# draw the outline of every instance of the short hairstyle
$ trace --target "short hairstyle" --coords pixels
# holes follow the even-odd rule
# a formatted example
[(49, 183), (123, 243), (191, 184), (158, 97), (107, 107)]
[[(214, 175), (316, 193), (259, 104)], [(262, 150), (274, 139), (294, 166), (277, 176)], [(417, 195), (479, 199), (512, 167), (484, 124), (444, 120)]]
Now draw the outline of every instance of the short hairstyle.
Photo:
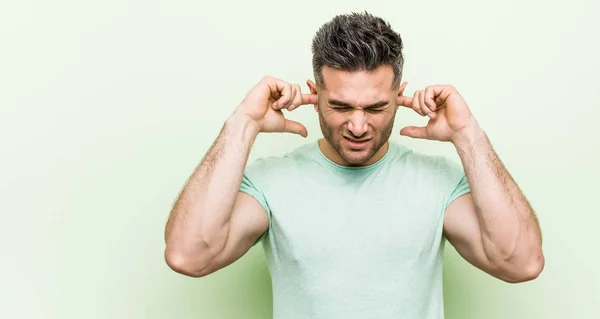
[(322, 70), (324, 66), (345, 71), (371, 71), (382, 65), (389, 65), (393, 67), (394, 75), (393, 87), (399, 87), (402, 76), (404, 58), (402, 53), (403, 43), (400, 35), (393, 30), (388, 22), (378, 17), (365, 13), (353, 13), (338, 15), (320, 27), (313, 39), (312, 46), (312, 62), (315, 79), (319, 87), (324, 87)]

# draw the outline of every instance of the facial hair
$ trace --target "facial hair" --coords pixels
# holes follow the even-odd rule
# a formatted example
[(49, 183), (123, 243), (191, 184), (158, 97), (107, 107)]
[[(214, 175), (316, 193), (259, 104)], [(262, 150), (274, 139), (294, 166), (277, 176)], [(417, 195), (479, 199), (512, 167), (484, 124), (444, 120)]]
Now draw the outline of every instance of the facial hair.
[[(351, 166), (362, 166), (372, 158), (375, 154), (388, 140), (393, 130), (395, 115), (395, 110), (389, 121), (385, 124), (380, 133), (376, 132), (371, 133), (371, 147), (362, 151), (360, 155), (356, 152), (347, 149), (342, 146), (343, 135), (344, 131), (344, 126), (340, 127), (338, 132), (326, 122), (324, 117), (321, 111), (321, 107), (318, 107), (319, 120), (322, 133), (325, 139), (333, 148), (342, 159)], [(351, 135), (349, 131), (347, 135)]]

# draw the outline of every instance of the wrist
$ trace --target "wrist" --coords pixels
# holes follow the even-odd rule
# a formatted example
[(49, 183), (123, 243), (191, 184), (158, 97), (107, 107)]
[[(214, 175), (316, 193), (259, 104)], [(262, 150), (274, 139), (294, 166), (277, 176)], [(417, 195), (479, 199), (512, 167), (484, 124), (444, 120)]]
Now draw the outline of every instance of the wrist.
[(245, 139), (254, 140), (260, 131), (260, 127), (258, 123), (253, 119), (249, 116), (243, 113), (235, 111), (226, 121), (225, 126), (229, 128), (237, 131), (239, 130)]
[(477, 121), (473, 118), (470, 124), (466, 126), (458, 132), (454, 133), (451, 139), (451, 143), (456, 147), (459, 152), (476, 147), (481, 141), (486, 139), (486, 135), (482, 128), (479, 125)]

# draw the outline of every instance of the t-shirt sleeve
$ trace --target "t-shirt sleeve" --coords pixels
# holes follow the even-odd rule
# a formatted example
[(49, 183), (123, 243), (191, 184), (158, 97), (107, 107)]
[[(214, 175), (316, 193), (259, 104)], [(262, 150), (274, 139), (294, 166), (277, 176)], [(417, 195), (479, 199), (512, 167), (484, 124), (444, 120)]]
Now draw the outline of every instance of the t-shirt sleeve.
[[(240, 186), (239, 191), (248, 194), (257, 200), (263, 207), (268, 215), (269, 223), (269, 230), (271, 226), (271, 211), (263, 191), (260, 186), (260, 181), (264, 180), (266, 171), (264, 169), (265, 164), (263, 160), (259, 159), (250, 164), (246, 165)], [(267, 229), (252, 246), (254, 246), (264, 238), (266, 237), (269, 231)]]
[(442, 173), (444, 180), (447, 184), (446, 188), (447, 190), (447, 197), (444, 208), (445, 210), (450, 204), (450, 203), (461, 196), (471, 192), (470, 186), (463, 168), (458, 162), (448, 159), (444, 159), (442, 167)]

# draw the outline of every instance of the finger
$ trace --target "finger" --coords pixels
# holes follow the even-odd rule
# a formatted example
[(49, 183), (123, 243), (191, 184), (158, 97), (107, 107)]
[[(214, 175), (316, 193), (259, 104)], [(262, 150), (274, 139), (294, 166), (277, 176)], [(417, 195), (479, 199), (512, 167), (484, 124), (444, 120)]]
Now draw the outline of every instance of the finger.
[(436, 110), (440, 110), (443, 106), (450, 95), (454, 93), (458, 93), (454, 87), (450, 85), (433, 85), (431, 86), (430, 86), (433, 93), (432, 98), (436, 105)]
[(277, 79), (273, 78), (266, 78), (267, 84), (270, 91), (270, 97), (276, 101), (273, 104), (273, 109), (279, 110), (285, 107), (287, 103), (289, 103), (291, 99), (290, 99), (292, 88), (290, 84), (282, 80)]
[(286, 119), (285, 122), (285, 126), (283, 130), (283, 132), (298, 134), (304, 137), (307, 137), (308, 133), (306, 127), (298, 122)]
[(407, 126), (407, 127), (402, 128), (400, 131), (400, 135), (405, 136), (411, 137), (413, 138), (428, 139), (426, 128), (426, 127)]
[(278, 86), (284, 87), (283, 86), (285, 85), (280, 83), (284, 81), (268, 76), (264, 76), (261, 81), (260, 84), (264, 83), (268, 89), (269, 91), (269, 99), (274, 101), (272, 104), (272, 108), (276, 110), (278, 109), (277, 102), (278, 100), (281, 96), (280, 90)]
[(293, 100), (294, 94), (294, 90), (292, 85), (287, 84), (287, 85), (282, 88), (281, 92), (281, 96), (277, 102), (278, 108), (281, 109), (287, 108), (291, 103)]
[(435, 95), (435, 91), (433, 87), (432, 86), (428, 86), (425, 90), (424, 102), (429, 109), (433, 112), (435, 112), (437, 106), (434, 99)]
[(421, 90), (415, 92), (411, 107), (412, 107), (413, 110), (422, 116), (426, 116), (425, 115), (421, 110), (420, 103), (420, 96), (422, 92)]
[(405, 107), (412, 108), (413, 98), (414, 97), (404, 96), (398, 96), (397, 101), (398, 105), (400, 105)]
[(302, 105), (313, 105), (318, 103), (318, 96), (315, 94), (310, 94), (300, 93), (296, 95), (296, 98), (299, 98), (299, 102), (288, 108), (289, 111), (291, 111)]
[(434, 114), (425, 103), (425, 91), (421, 91), (419, 95), (419, 107), (422, 113), (432, 118), (434, 117)]
[(313, 104), (317, 104), (318, 102), (318, 98), (317, 94), (302, 94), (301, 96), (303, 105)]
[(314, 105), (318, 103), (318, 95), (316, 94), (310, 94), (302, 93), (299, 85), (296, 85), (296, 92), (294, 104), (287, 108), (290, 112), (291, 111), (302, 105)]
[(293, 85), (293, 100), (288, 107), (288, 111), (291, 111), (302, 104), (302, 95), (300, 86), (298, 84), (294, 84), (296, 85)]

